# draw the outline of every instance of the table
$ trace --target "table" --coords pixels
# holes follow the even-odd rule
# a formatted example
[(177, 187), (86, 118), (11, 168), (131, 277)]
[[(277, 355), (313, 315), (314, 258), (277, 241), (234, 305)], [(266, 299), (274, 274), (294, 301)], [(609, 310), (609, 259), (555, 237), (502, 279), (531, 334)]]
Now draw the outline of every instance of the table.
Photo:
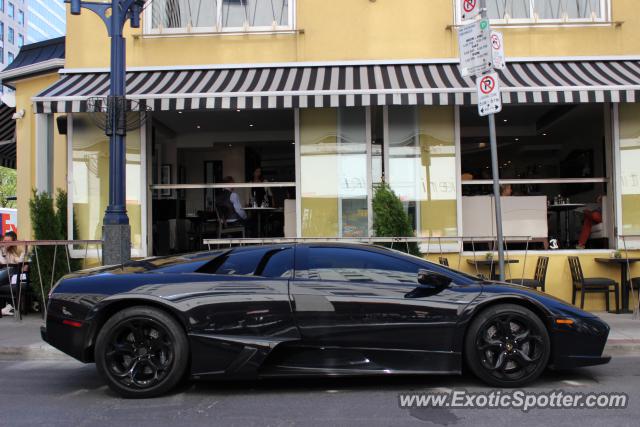
[[(467, 263), (468, 263), (477, 267), (487, 267), (487, 266), (491, 268), (491, 280), (497, 280), (499, 276), (495, 273), (499, 265), (498, 259), (489, 260), (487, 259), (467, 259)], [(505, 264), (515, 264), (519, 263), (519, 260), (513, 259), (504, 259)]]
[(640, 258), (615, 258), (612, 257), (608, 258), (595, 258), (596, 262), (608, 264), (618, 264), (621, 269), (621, 309), (620, 313), (630, 313), (633, 311), (628, 308), (629, 302), (629, 295), (630, 285), (628, 275), (627, 263), (631, 264), (640, 261)]
[(565, 203), (563, 204), (552, 204), (548, 206), (549, 210), (558, 212), (558, 217), (557, 221), (558, 233), (562, 232), (561, 231), (561, 214), (564, 213), (565, 225), (564, 241), (563, 245), (565, 249), (569, 248), (570, 244), (569, 215), (570, 211), (587, 206), (582, 203)]
[(245, 207), (244, 210), (247, 211), (252, 212), (256, 212), (256, 215), (258, 219), (257, 222), (257, 232), (258, 236), (256, 237), (260, 237), (262, 236), (261, 227), (262, 218), (262, 214), (266, 212), (271, 212), (276, 211), (276, 208), (272, 207)]

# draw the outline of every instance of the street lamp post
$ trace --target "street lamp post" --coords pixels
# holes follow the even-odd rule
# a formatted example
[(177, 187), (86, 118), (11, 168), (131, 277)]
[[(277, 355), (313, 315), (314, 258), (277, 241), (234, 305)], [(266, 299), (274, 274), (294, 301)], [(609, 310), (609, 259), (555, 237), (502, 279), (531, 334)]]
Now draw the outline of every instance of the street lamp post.
[(111, 39), (110, 93), (107, 99), (107, 122), (105, 132), (110, 138), (109, 151), (109, 203), (106, 209), (103, 221), (103, 261), (104, 265), (121, 264), (130, 259), (131, 251), (131, 240), (129, 220), (126, 209), (126, 146), (125, 142), (126, 132), (126, 104), (125, 100), (126, 90), (125, 83), (126, 65), (125, 41), (122, 34), (124, 25), (128, 19), (132, 28), (140, 28), (140, 16), (145, 0), (112, 0), (108, 2), (73, 0), (64, 0), (71, 4), (71, 15), (80, 15), (82, 7), (90, 10), (98, 15), (106, 25), (108, 34)]

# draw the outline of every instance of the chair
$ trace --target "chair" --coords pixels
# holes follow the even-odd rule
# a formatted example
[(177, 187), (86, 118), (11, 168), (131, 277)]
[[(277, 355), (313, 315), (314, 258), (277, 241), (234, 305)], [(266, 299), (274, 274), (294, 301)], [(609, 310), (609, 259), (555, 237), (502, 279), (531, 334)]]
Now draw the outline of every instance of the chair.
[(439, 257), (439, 264), (444, 266), (449, 267), (449, 265), (448, 258), (444, 257)]
[(240, 233), (242, 238), (245, 238), (245, 227), (240, 224), (235, 224), (227, 225), (227, 218), (221, 216), (219, 210), (216, 208), (214, 208), (215, 212), (218, 222), (218, 240), (224, 235)]
[(548, 264), (549, 258), (545, 256), (540, 256), (537, 261), (536, 266), (534, 277), (533, 279), (526, 278), (509, 280), (513, 283), (529, 287), (535, 289), (540, 288), (542, 292), (545, 292), (545, 287), (546, 275)]
[(579, 289), (581, 292), (581, 303), (580, 308), (584, 308), (584, 301), (585, 293), (605, 293), (605, 298), (606, 310), (609, 311), (609, 295), (612, 290), (615, 295), (616, 314), (619, 312), (619, 286), (617, 282), (611, 279), (598, 277), (592, 278), (584, 278), (579, 258), (575, 256), (570, 256), (568, 259), (570, 267), (573, 285), (572, 296), (572, 304), (575, 304), (576, 294)]

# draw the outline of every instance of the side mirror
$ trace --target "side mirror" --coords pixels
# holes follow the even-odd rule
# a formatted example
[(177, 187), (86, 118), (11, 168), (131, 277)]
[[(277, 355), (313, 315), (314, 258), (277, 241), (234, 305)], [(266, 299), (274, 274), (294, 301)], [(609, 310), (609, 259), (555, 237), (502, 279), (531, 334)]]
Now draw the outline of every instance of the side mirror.
[(421, 287), (440, 290), (445, 288), (449, 286), (452, 280), (452, 279), (442, 274), (432, 271), (421, 269), (418, 273), (418, 282)]

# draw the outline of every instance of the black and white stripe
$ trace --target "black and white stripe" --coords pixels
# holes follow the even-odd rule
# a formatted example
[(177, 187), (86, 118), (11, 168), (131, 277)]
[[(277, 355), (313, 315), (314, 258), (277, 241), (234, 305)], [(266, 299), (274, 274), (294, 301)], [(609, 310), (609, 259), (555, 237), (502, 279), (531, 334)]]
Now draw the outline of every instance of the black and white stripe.
[[(136, 71), (127, 73), (127, 97), (154, 111), (204, 109), (256, 109), (334, 107), (380, 105), (469, 105), (477, 103), (473, 78), (460, 76), (458, 63), (405, 64), (306, 66), (202, 69), (163, 71)], [(602, 60), (598, 61), (551, 61), (513, 62), (500, 72), (503, 102), (516, 104), (533, 103), (635, 102), (640, 99), (640, 60)], [(34, 98), (36, 112), (87, 112), (87, 99), (91, 97), (106, 97), (109, 92), (109, 73), (75, 73), (64, 75), (61, 79)]]
[(15, 136), (16, 124), (13, 115), (17, 109), (9, 107), (5, 104), (0, 104), (0, 166), (16, 169), (16, 140)]

